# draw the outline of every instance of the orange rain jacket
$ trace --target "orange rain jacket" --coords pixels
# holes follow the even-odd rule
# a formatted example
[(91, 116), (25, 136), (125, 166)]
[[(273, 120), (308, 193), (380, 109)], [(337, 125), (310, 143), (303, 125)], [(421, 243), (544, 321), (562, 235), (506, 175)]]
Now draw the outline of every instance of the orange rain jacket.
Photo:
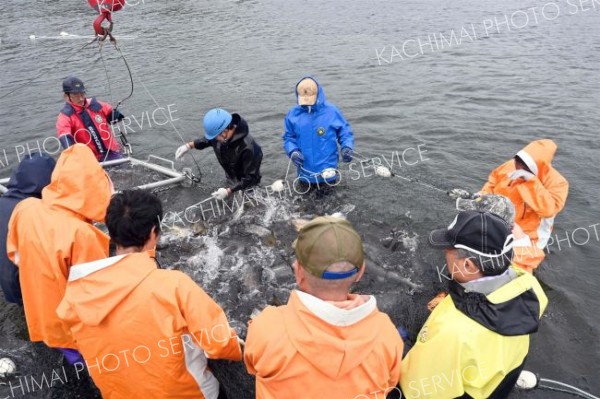
[(284, 306), (266, 308), (249, 326), (244, 357), (248, 372), (256, 376), (256, 398), (263, 399), (288, 398), (338, 398), (351, 399), (384, 397), (396, 388), (400, 375), (403, 341), (388, 316), (377, 309), (375, 298), (369, 296), (367, 302), (351, 309), (344, 309), (300, 291), (292, 291), (288, 304)]
[[(552, 167), (551, 162), (558, 147), (552, 140), (545, 139), (532, 142), (517, 153), (536, 177), (527, 181), (520, 179), (511, 181), (508, 175), (515, 170), (514, 159), (509, 160), (491, 172), (486, 183), (481, 190), (480, 194), (494, 194), (506, 196), (511, 200), (515, 207), (515, 221), (532, 241), (532, 248), (528, 249), (524, 247), (518, 252), (517, 257), (528, 258), (527, 252), (531, 252), (530, 258), (535, 259), (538, 265), (543, 258), (543, 252), (539, 251), (546, 247), (552, 231), (555, 216), (563, 209), (567, 198), (569, 185), (566, 179)], [(520, 263), (518, 258), (516, 263)]]
[(69, 348), (76, 349), (70, 333), (56, 315), (56, 309), (64, 294), (69, 268), (74, 264), (108, 257), (109, 237), (92, 225), (90, 221), (104, 221), (105, 214), (112, 192), (112, 183), (89, 148), (81, 143), (62, 151), (51, 178), (51, 182), (42, 192), (42, 199), (30, 198), (22, 201), (15, 209), (10, 220), (7, 241), (7, 254), (19, 268), (25, 313), (31, 341), (42, 341), (51, 347)]
[(118, 256), (72, 267), (70, 273), (65, 296), (57, 311), (58, 315), (69, 325), (94, 381), (102, 393), (103, 398), (199, 398), (217, 399), (220, 384), (207, 368), (207, 357), (235, 360), (241, 360), (241, 350), (235, 331), (230, 328), (225, 313), (192, 279), (179, 271), (159, 269), (148, 251)]

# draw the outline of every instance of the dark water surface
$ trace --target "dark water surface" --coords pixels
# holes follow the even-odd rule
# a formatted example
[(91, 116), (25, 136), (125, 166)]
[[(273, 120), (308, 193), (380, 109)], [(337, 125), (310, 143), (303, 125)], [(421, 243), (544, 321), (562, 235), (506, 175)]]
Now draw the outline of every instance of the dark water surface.
[[(138, 37), (119, 42), (134, 72), (135, 95), (120, 107), (133, 121), (128, 136), (138, 158), (153, 154), (171, 159), (182, 140), (157, 109), (155, 102), (171, 110), (174, 126), (187, 142), (201, 132), (201, 115), (219, 105), (244, 116), (264, 153), (263, 184), (284, 176), (287, 165), (281, 142), (283, 117), (295, 100), (293, 87), (302, 76), (312, 73), (321, 83), (329, 100), (338, 105), (355, 130), (356, 150), (370, 156), (390, 157), (405, 150), (405, 163), (393, 165), (395, 173), (446, 189), (456, 187), (479, 190), (490, 171), (534, 139), (552, 138), (559, 146), (554, 165), (570, 182), (570, 193), (565, 210), (558, 216), (554, 230), (560, 240), (537, 273), (551, 301), (538, 334), (533, 337), (526, 368), (545, 376), (600, 394), (599, 319), (600, 243), (593, 225), (600, 222), (598, 173), (600, 105), (600, 2), (580, 0), (556, 1), (376, 1), (248, 1), (138, 0), (116, 15), (116, 34)], [(164, 264), (186, 271), (225, 307), (235, 326), (243, 332), (251, 311), (285, 299), (293, 281), (287, 265), (294, 233), (289, 218), (342, 211), (357, 227), (365, 239), (372, 271), (358, 289), (377, 295), (380, 306), (415, 334), (426, 316), (424, 305), (442, 285), (434, 268), (443, 264), (442, 254), (426, 248), (426, 232), (448, 224), (454, 213), (452, 201), (438, 191), (396, 178), (357, 177), (344, 166), (345, 180), (327, 203), (304, 199), (271, 202), (211, 221), (205, 233), (192, 237), (174, 229), (165, 238), (171, 245), (161, 254)], [(89, 93), (114, 103), (129, 93), (129, 77), (122, 61), (114, 49), (106, 45), (103, 51), (110, 73), (108, 81), (95, 45), (78, 52), (85, 40), (29, 40), (29, 35), (56, 36), (62, 31), (89, 36), (94, 15), (85, 2), (3, 0), (0, 21), (0, 167), (6, 177), (23, 152), (55, 134), (54, 125), (62, 103), (61, 79), (73, 73), (85, 80)], [(15, 357), (27, 374), (50, 372), (60, 361), (37, 358), (40, 349), (27, 344), (17, 308), (0, 303), (0, 354)], [(181, 211), (223, 184), (222, 173), (211, 152), (195, 152), (204, 179), (200, 187), (159, 193), (170, 210)], [(74, 389), (54, 389), (54, 397), (90, 397)], [(537, 391), (513, 397), (560, 398), (566, 395)], [(197, 168), (189, 157), (176, 166)], [(55, 151), (56, 141), (46, 140), (46, 150)], [(120, 188), (131, 184), (120, 173)], [(415, 155), (417, 146), (424, 152), (422, 161)]]

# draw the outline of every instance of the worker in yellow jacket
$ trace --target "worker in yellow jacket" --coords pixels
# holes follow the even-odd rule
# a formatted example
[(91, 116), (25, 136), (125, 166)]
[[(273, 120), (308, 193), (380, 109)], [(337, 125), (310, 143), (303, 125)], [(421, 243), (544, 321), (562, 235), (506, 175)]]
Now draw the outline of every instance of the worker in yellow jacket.
[(360, 279), (365, 269), (362, 240), (346, 219), (331, 217), (319, 217), (303, 226), (295, 243), (296, 260), (293, 266), (299, 289), (292, 291), (287, 305), (267, 308), (250, 323), (244, 357), (248, 372), (256, 376), (256, 397), (262, 399), (289, 398), (381, 398), (397, 390), (403, 347), (402, 339), (387, 315), (379, 311), (374, 296), (349, 294), (350, 287)]
[(7, 241), (7, 252), (12, 261), (19, 267), (19, 275), (28, 330), (31, 341), (43, 341), (50, 347), (59, 348), (71, 364), (77, 361), (79, 357), (69, 329), (57, 318), (56, 309), (64, 294), (70, 267), (74, 264), (105, 258), (109, 252), (109, 237), (93, 225), (92, 221), (103, 222), (113, 188), (110, 178), (98, 163), (92, 151), (85, 144), (75, 144), (62, 152), (52, 174), (50, 184), (43, 189), (41, 199), (33, 198), (25, 199), (17, 205), (10, 220)]
[(448, 295), (436, 306), (420, 331), (413, 346), (403, 361), (400, 384), (405, 398), (468, 399), (506, 399), (517, 380), (529, 350), (529, 335), (537, 331), (540, 319), (547, 305), (547, 298), (535, 277), (518, 268), (511, 267), (512, 251), (512, 235), (510, 225), (498, 215), (475, 210), (460, 212), (447, 229), (433, 231), (429, 236), (430, 245), (445, 249), (447, 270), (451, 278)]
[(207, 366), (207, 358), (241, 360), (241, 349), (237, 334), (230, 327), (224, 311), (190, 278), (181, 271), (160, 269), (153, 256), (160, 231), (160, 220), (163, 215), (161, 201), (153, 194), (139, 190), (127, 190), (113, 196), (107, 211), (106, 222), (111, 240), (116, 244), (116, 256), (93, 262), (73, 266), (70, 271), (65, 295), (56, 313), (69, 327), (94, 381), (105, 399), (160, 398), (176, 398), (217, 399), (219, 395), (219, 383)]

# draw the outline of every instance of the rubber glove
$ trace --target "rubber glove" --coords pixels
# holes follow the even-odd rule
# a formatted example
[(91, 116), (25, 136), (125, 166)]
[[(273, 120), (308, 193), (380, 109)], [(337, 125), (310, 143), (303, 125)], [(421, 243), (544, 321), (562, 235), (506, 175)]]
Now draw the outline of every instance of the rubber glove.
[(353, 158), (353, 151), (351, 148), (347, 147), (343, 147), (341, 151), (342, 155), (342, 160), (347, 163), (351, 162)]
[(228, 197), (229, 193), (229, 189), (225, 188), (219, 188), (219, 189), (211, 194), (213, 198), (217, 199), (218, 200), (223, 200)]
[(511, 181), (514, 181), (521, 178), (525, 180), (525, 181), (529, 181), (536, 176), (532, 173), (522, 169), (518, 169), (510, 173), (508, 176)]
[(176, 160), (180, 159), (180, 158), (188, 152), (191, 148), (189, 146), (187, 142), (186, 144), (182, 145), (176, 150), (175, 157)]
[(295, 165), (299, 168), (301, 168), (303, 164), (304, 160), (304, 157), (300, 151), (296, 150), (291, 153), (290, 158)]

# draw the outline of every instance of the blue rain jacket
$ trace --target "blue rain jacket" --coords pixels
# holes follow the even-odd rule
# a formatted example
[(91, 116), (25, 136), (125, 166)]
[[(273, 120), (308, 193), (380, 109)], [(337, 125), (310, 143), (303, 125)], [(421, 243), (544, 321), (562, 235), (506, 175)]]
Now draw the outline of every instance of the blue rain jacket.
[(0, 199), (0, 285), (7, 301), (12, 303), (16, 303), (22, 305), (22, 298), (19, 280), (18, 268), (8, 259), (6, 245), (9, 221), (14, 209), (19, 202), (27, 198), (32, 197), (41, 198), (42, 189), (50, 183), (51, 175), (56, 163), (51, 157), (46, 154), (35, 153), (28, 157), (24, 158), (13, 171), (7, 186), (8, 190)]
[(316, 82), (318, 89), (316, 104), (312, 106), (304, 106), (296, 105), (289, 111), (285, 118), (285, 131), (283, 135), (284, 149), (289, 158), (293, 151), (299, 150), (304, 157), (303, 168), (298, 170), (298, 176), (302, 181), (314, 183), (325, 181), (320, 175), (326, 168), (338, 168), (338, 142), (343, 149), (344, 146), (354, 150), (354, 137), (350, 126), (342, 114), (336, 106), (327, 102), (322, 88), (314, 78), (308, 77)]

